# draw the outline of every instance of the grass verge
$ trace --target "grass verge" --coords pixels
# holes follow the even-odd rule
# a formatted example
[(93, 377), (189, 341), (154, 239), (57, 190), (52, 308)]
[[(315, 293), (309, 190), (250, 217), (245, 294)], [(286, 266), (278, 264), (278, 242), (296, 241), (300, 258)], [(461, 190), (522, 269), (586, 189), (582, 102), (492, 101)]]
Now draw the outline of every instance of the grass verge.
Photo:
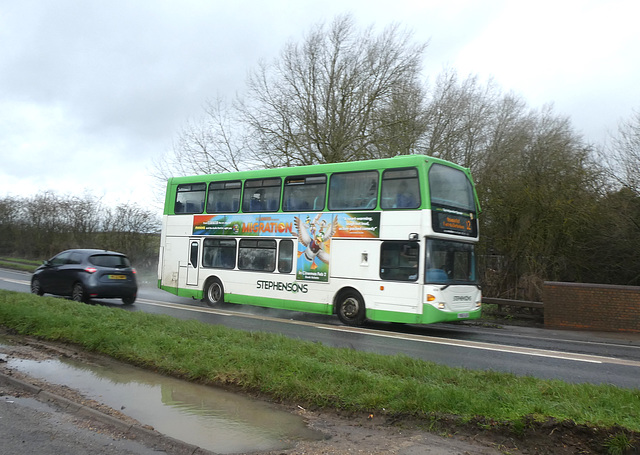
[(36, 268), (42, 264), (42, 261), (30, 260), (25, 259), (4, 257), (0, 257), (0, 267), (10, 269), (18, 270), (22, 271), (33, 272)]
[(624, 389), (605, 385), (571, 384), (501, 373), (448, 367), (400, 355), (386, 356), (346, 349), (331, 348), (318, 343), (305, 342), (274, 334), (245, 332), (194, 321), (185, 321), (166, 316), (124, 311), (120, 309), (79, 303), (67, 300), (0, 290), (0, 324), (21, 334), (78, 345), (85, 349), (186, 379), (211, 384), (233, 385), (247, 391), (261, 393), (277, 401), (296, 403), (306, 407), (380, 413), (406, 413), (416, 416), (456, 415), (463, 420), (484, 419), (513, 425), (531, 418), (543, 420), (550, 418), (598, 427), (619, 427), (632, 431), (640, 431), (640, 389)]

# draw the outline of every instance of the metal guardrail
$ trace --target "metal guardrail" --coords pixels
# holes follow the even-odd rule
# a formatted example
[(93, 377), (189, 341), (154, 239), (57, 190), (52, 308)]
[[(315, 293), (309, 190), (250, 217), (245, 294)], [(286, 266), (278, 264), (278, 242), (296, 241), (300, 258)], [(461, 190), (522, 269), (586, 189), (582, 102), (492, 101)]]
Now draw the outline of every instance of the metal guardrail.
[(513, 306), (527, 308), (536, 308), (543, 309), (544, 305), (543, 302), (532, 301), (518, 300), (498, 298), (482, 297), (482, 303), (499, 305), (499, 307), (506, 306)]
[[(541, 311), (545, 308), (543, 302), (519, 300), (498, 298), (482, 297), (482, 303), (487, 304), (493, 304), (498, 306), (496, 316), (507, 317), (517, 319), (533, 320), (537, 322), (541, 322), (545, 319)], [(515, 308), (513, 307), (527, 309), (523, 311), (511, 311), (506, 308)]]

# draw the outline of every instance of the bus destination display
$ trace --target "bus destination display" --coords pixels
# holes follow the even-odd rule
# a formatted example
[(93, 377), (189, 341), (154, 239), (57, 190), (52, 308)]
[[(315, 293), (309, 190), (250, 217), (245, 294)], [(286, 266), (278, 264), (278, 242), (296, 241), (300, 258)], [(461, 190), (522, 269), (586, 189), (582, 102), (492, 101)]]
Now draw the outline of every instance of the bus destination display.
[(432, 224), (434, 232), (436, 232), (473, 237), (477, 237), (477, 221), (472, 212), (463, 212), (442, 207), (432, 207)]

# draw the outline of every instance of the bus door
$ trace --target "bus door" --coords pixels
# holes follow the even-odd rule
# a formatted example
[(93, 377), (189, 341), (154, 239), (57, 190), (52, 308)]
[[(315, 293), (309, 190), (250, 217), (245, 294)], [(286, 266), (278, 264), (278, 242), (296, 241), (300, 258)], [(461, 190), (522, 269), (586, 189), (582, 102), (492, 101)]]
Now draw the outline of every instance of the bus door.
[(189, 243), (189, 259), (187, 265), (187, 275), (186, 284), (190, 286), (198, 286), (198, 275), (199, 269), (198, 265), (200, 245), (200, 239), (191, 239)]
[[(391, 312), (408, 318), (412, 315), (420, 314), (422, 310), (420, 297), (421, 289), (419, 282), (420, 242), (413, 240), (404, 241), (394, 240), (382, 241), (380, 246), (379, 275), (382, 280), (379, 292), (375, 292), (374, 303), (377, 309)], [(395, 322), (402, 322), (401, 318)]]

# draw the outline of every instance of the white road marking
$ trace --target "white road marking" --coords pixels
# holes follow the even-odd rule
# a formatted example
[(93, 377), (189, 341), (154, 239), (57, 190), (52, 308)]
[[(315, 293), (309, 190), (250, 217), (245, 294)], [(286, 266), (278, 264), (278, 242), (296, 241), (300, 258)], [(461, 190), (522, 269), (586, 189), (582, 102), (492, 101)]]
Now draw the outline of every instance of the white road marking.
[(30, 282), (28, 281), (22, 280), (18, 280), (6, 278), (0, 278), (0, 280), (13, 283), (30, 286)]

